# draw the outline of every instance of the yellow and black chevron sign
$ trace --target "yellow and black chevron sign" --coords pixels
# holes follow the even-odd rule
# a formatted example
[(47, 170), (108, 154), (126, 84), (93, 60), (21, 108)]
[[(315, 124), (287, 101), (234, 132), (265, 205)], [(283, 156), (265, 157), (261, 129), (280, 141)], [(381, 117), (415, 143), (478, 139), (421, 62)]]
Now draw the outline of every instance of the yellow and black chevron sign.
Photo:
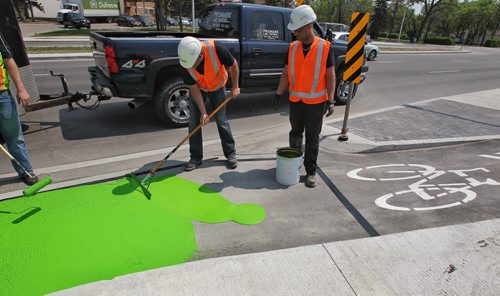
[(351, 22), (350, 31), (348, 39), (348, 46), (344, 70), (343, 80), (348, 81), (359, 84), (361, 80), (361, 69), (363, 65), (364, 59), (364, 46), (365, 44), (367, 27), (369, 19), (369, 13), (364, 13), (354, 12), (352, 15)]

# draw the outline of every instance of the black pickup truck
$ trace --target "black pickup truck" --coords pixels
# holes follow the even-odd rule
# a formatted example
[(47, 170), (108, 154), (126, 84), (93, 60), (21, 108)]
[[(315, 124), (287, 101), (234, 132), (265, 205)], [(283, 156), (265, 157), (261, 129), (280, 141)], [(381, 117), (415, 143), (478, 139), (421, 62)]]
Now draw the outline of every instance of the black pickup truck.
[[(226, 46), (238, 62), (240, 67), (240, 86), (243, 93), (274, 91), (279, 82), (289, 44), (295, 38), (287, 28), (291, 9), (261, 5), (241, 3), (220, 3), (208, 6), (201, 17), (199, 33), (147, 32), (92, 32), (90, 41), (93, 49), (96, 66), (88, 68), (94, 90), (104, 98), (115, 97), (134, 98), (128, 105), (134, 108), (145, 102), (153, 100), (156, 112), (162, 122), (175, 126), (181, 126), (187, 124), (190, 114), (188, 107), (189, 90), (180, 77), (182, 69), (178, 61), (177, 48), (181, 38), (190, 35), (204, 40), (215, 39)], [(342, 81), (343, 67), (347, 46), (346, 41), (334, 40), (315, 22), (315, 34), (332, 42), (334, 48), (337, 80), (336, 101), (341, 104), (346, 102), (349, 84)], [(368, 67), (364, 66), (362, 72), (366, 72)], [(358, 85), (354, 85), (354, 92)]]

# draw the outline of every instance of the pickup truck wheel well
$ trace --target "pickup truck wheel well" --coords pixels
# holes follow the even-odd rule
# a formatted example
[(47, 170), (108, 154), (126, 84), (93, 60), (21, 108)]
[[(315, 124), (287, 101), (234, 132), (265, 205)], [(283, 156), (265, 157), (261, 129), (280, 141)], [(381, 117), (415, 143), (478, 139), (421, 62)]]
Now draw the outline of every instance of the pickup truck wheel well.
[(186, 126), (189, 122), (189, 118), (190, 114), (189, 109), (189, 89), (180, 78), (173, 78), (163, 83), (154, 94), (154, 105), (156, 113), (160, 120), (164, 123), (171, 126), (176, 127)]

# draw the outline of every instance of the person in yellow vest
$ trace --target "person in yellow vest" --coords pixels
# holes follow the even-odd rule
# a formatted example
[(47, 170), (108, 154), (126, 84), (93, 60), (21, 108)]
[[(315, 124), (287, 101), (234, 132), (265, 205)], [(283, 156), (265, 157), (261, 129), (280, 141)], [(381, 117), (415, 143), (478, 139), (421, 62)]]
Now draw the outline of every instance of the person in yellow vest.
[(32, 167), (30, 163), (22, 131), (15, 101), (9, 89), (9, 75), (17, 88), (17, 100), (24, 106), (29, 105), (30, 101), (30, 97), (21, 78), (19, 70), (15, 62), (11, 51), (3, 35), (0, 32), (0, 65), (1, 69), (0, 82), (0, 132), (4, 139), (9, 153), (27, 169), (31, 174), (31, 176), (27, 174), (14, 162), (12, 163), (21, 180), (28, 185), (32, 185), (38, 182), (38, 178), (32, 171)]
[(285, 62), (285, 66), (280, 79), (279, 85), (276, 91), (276, 98), (282, 96), (288, 87), (289, 94), (289, 120), (292, 128), (289, 134), (289, 141), (290, 147), (302, 150), (303, 136), (305, 130), (305, 148), (304, 165), (306, 172), (305, 186), (310, 187), (315, 187), (317, 183), (316, 176), (317, 159), (319, 148), (319, 136), (322, 127), (323, 115), (330, 116), (334, 110), (334, 94), (335, 86), (334, 55), (330, 42), (314, 35), (313, 26), (316, 16), (312, 8), (306, 4), (297, 7), (292, 11), (288, 27), (296, 37), (297, 41), (291, 43)]
[[(213, 40), (202, 41), (190, 36), (182, 38), (178, 47), (178, 54), (181, 66), (186, 69), (183, 74), (183, 81), (189, 87), (190, 93), (190, 99), (189, 108), (190, 112), (189, 133), (201, 123), (204, 125), (208, 122), (208, 115), (204, 103), (209, 102), (213, 109), (217, 108), (225, 99), (226, 84), (228, 79), (228, 74), (225, 68), (228, 66), (232, 84), (231, 94), (234, 98), (240, 94), (239, 81), (239, 68), (237, 62), (225, 46)], [(234, 170), (238, 165), (236, 154), (235, 143), (226, 114), (226, 108), (224, 105), (215, 116), (224, 155), (227, 159), (227, 167)], [(202, 164), (203, 152), (202, 134), (201, 129), (189, 138), (190, 152), (190, 160), (186, 165), (184, 171), (191, 171)]]

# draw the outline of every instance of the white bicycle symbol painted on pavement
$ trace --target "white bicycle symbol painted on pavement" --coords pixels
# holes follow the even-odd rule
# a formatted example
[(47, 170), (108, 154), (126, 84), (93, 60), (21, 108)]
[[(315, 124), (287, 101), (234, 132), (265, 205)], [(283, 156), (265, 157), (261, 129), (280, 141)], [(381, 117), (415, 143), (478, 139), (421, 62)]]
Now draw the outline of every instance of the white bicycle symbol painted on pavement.
[[(379, 197), (375, 200), (375, 204), (380, 207), (391, 210), (405, 211), (409, 211), (413, 210), (418, 211), (432, 210), (448, 208), (464, 204), (474, 200), (478, 194), (471, 189), (483, 185), (487, 185), (498, 186), (500, 183), (488, 177), (482, 182), (468, 175), (473, 172), (486, 173), (491, 172), (484, 168), (478, 168), (459, 170), (437, 170), (432, 166), (417, 164), (387, 164), (355, 169), (346, 174), (351, 178), (366, 181), (378, 181), (382, 182), (408, 180), (413, 179), (421, 179), (416, 182), (408, 186), (409, 189), (383, 195)], [(407, 207), (397, 204), (402, 202), (395, 198), (404, 194), (415, 194), (424, 201), (428, 201), (434, 205), (423, 207)], [(430, 181), (446, 174), (454, 174), (466, 181), (461, 183), (442, 183), (438, 184), (430, 183)], [(382, 178), (375, 178), (382, 173), (386, 176)], [(435, 194), (431, 191), (441, 191), (441, 193)]]

